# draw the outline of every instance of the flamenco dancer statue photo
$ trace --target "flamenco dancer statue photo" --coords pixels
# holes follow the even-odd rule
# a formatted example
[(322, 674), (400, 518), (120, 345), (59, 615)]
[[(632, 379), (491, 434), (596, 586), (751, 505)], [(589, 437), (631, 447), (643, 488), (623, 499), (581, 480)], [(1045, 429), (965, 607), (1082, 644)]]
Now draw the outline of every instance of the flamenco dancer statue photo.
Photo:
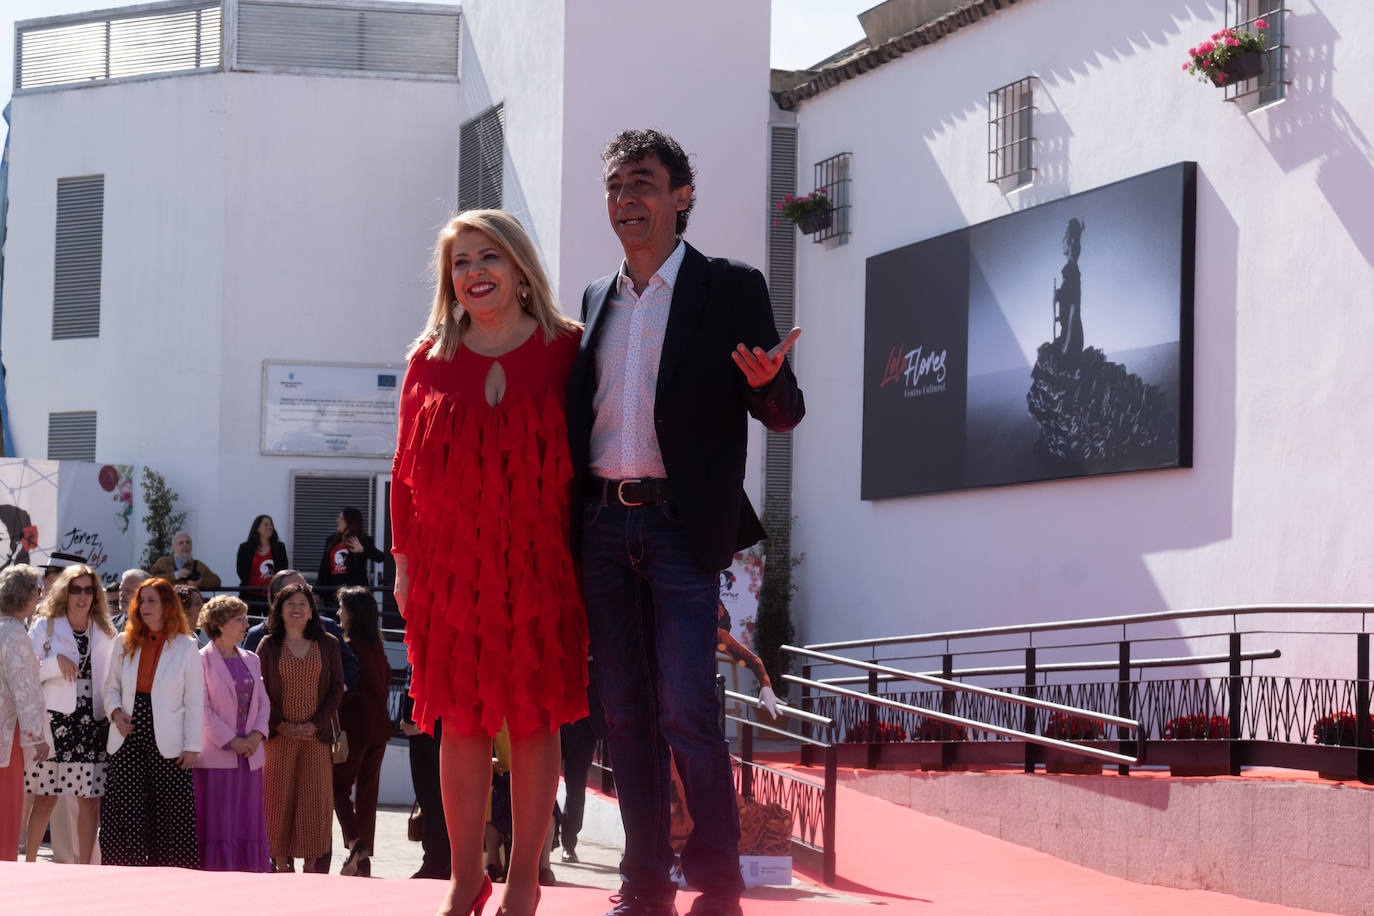
[(1041, 427), (1035, 450), (1041, 456), (1077, 469), (1088, 463), (1110, 462), (1129, 456), (1136, 460), (1158, 450), (1163, 462), (1176, 447), (1179, 423), (1163, 392), (1117, 363), (1108, 361), (1101, 349), (1086, 346), (1082, 318), (1082, 288), (1079, 261), (1085, 224), (1077, 218), (1071, 218), (1063, 235), (1062, 250), (1067, 259), (1060, 272), (1062, 283), (1055, 283), (1052, 302), (1055, 339), (1040, 345), (1027, 398), (1028, 411)]

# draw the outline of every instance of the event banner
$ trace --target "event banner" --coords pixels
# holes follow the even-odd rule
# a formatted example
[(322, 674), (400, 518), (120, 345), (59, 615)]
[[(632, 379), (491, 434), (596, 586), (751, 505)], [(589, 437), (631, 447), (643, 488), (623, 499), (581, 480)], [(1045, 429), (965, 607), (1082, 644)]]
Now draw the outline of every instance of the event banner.
[(394, 454), (397, 433), (399, 393), (404, 367), (393, 365), (366, 365), (263, 362), (262, 454), (279, 455), (366, 457), (390, 457)]
[(136, 531), (133, 516), (134, 467), (89, 462), (0, 459), (0, 567), (15, 562), (44, 566), (52, 552), (59, 551), (83, 557), (107, 585), (117, 581), (122, 572), (132, 565)]
[(1184, 162), (871, 257), (867, 260), (863, 392), (862, 499), (873, 499), (1013, 483), (1160, 468), (1191, 467), (1194, 255), (1196, 195), (1196, 164)]

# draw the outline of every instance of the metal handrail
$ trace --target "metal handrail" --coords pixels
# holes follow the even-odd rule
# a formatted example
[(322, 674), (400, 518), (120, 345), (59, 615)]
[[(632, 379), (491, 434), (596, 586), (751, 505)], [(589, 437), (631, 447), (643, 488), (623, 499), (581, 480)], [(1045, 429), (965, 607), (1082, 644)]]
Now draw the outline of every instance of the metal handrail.
[[(1230, 655), (1202, 656), (1133, 660), (1128, 663), (1130, 668), (1186, 667), (1195, 665), (1225, 663), (1232, 660)], [(1116, 670), (1120, 668), (1120, 661), (1051, 663), (1037, 665), (1034, 670), (1038, 673), (1102, 670)], [(1025, 666), (1000, 666), (994, 667), (956, 669), (950, 673), (950, 677), (968, 677), (1023, 674), (1027, 670)], [(1280, 649), (1264, 651), (1242, 652), (1239, 657), (1241, 661), (1269, 660), (1282, 657)], [(820, 678), (819, 683), (838, 684), (868, 683), (867, 676)], [(884, 675), (877, 678), (880, 683), (904, 679), (893, 675)], [(919, 672), (925, 675), (938, 676), (939, 672)]]
[[(838, 664), (844, 664), (906, 680), (910, 680), (1014, 703), (1082, 717), (1139, 731), (1139, 722), (1129, 719), (984, 687), (966, 684), (940, 677), (910, 672), (874, 663), (848, 659), (799, 647), (784, 646), (782, 650)], [(790, 680), (827, 690), (842, 691), (846, 694), (873, 701), (877, 699), (869, 695), (846, 690), (822, 682), (796, 678), (789, 675)], [(996, 729), (970, 720), (958, 719), (956, 724), (972, 724), (981, 730), (996, 731)], [(932, 717), (956, 721), (944, 713)], [(925, 715), (927, 711), (915, 707), (907, 709)], [(1006, 732), (1010, 736), (1024, 736), (1019, 732)]]
[[(807, 711), (779, 702), (776, 707), (779, 714), (785, 717), (824, 726), (833, 726), (833, 720), (827, 717)], [(725, 697), (757, 708), (761, 705), (758, 698), (726, 689), (723, 692)], [(767, 727), (749, 720), (745, 720), (762, 727)]]
[(1358, 604), (1305, 605), (1253, 605), (1161, 612), (1017, 625), (1010, 625), (909, 635), (813, 644), (807, 648), (819, 650), (854, 649), (906, 643), (1056, 631), (1060, 630), (1114, 626), (1208, 617), (1271, 613), (1292, 614), (1374, 614), (1374, 605)]
[(831, 746), (829, 743), (816, 739), (796, 734), (786, 730), (764, 724), (745, 718), (727, 714), (725, 718), (730, 721), (792, 739), (816, 747), (827, 748)]
[[(1143, 757), (1143, 750), (1133, 757), (1080, 744), (1025, 732), (899, 702), (788, 674), (782, 677), (790, 682), (861, 700), (867, 703), (916, 714), (940, 721), (1049, 747), (1059, 748), (1083, 755), (1126, 765), (1138, 765)], [(1140, 736), (1139, 724), (1087, 710), (1080, 710), (1055, 704), (1044, 704), (1053, 708), (1090, 718), (1113, 722), (1134, 728)], [(1014, 701), (1026, 699), (1002, 693), (1003, 698)], [(1138, 738), (1138, 747), (1143, 746), (1143, 736)]]

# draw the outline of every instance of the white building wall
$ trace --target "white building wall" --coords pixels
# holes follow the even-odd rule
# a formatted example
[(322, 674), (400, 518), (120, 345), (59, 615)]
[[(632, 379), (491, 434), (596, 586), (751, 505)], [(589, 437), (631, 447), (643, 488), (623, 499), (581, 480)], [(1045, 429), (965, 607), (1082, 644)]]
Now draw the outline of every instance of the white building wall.
[[(433, 298), (432, 249), (436, 233), (457, 203), (458, 88), (453, 83), (263, 75), (231, 73), (224, 144), (226, 251), (219, 353), (222, 371), (217, 467), (203, 484), (220, 516), (199, 522), (201, 552), (218, 558), (226, 581), (232, 576), (235, 551), (257, 513), (269, 513), (287, 538), (290, 471), (389, 472), (391, 459), (262, 456), (260, 450), (263, 360), (404, 364), (406, 348), (426, 321)], [(291, 550), (290, 559), (297, 568), (314, 571), (321, 559)]]
[[(21, 455), (44, 456), (49, 411), (96, 409), (99, 460), (145, 464), (164, 473), (186, 510), (198, 553), (232, 584), (234, 552), (256, 513), (269, 512), (286, 533), (291, 471), (386, 472), (389, 460), (260, 456), (261, 365), (264, 360), (398, 363), (427, 316), (434, 280), (428, 266), (435, 233), (456, 206), (459, 125), (497, 102), (506, 105), (504, 204), (524, 221), (540, 246), (565, 310), (577, 314), (584, 285), (615, 267), (620, 256), (602, 201), (599, 152), (607, 137), (627, 126), (657, 126), (675, 135), (695, 157), (701, 197), (688, 237), (703, 250), (763, 265), (769, 22), (767, 5), (708, 0), (669, 24), (663, 13), (626, 0), (588, 5), (550, 0), (471, 0), (463, 5), (461, 82), (453, 83), (235, 73), (199, 75), (24, 95), (15, 98), (3, 339), (13, 428)], [(91, 340), (51, 341), (55, 179), (98, 172), (106, 175), (101, 336)], [(310, 570), (319, 558), (293, 553), (292, 564)], [(607, 45), (608, 28), (633, 39)]]
[[(389, 470), (389, 459), (269, 457), (260, 454), (262, 360), (398, 363), (428, 314), (433, 282), (428, 265), (435, 232), (456, 203), (458, 108), (454, 84), (231, 73), (166, 79), (18, 96), (15, 100), (3, 337), (12, 427), (21, 455), (45, 456), (48, 412), (91, 408), (98, 412), (97, 458), (149, 466), (164, 473), (187, 511), (197, 553), (233, 585), (235, 549), (257, 513), (270, 513), (286, 533), (291, 470), (342, 470), (365, 473)], [(56, 178), (93, 173), (106, 174), (101, 333), (95, 340), (51, 341)], [(319, 558), (292, 555), (293, 564), (313, 569)]]
[(517, 216), (536, 242), (561, 305), (569, 310), (557, 286), (561, 253), (561, 214), (559, 206), (565, 171), (554, 155), (561, 149), (563, 124), (564, 4), (561, 0), (469, 0), (463, 3), (462, 92), (465, 121), (497, 103), (504, 103), (506, 148), (503, 172), (503, 208)]
[[(49, 412), (94, 409), (97, 413), (97, 457), (104, 461), (146, 464), (171, 473), (170, 484), (192, 498), (183, 502), (197, 517), (216, 514), (218, 507), (199, 495), (213, 489), (220, 441), (219, 410), (222, 375), (219, 346), (226, 235), (224, 161), (219, 139), (226, 96), (226, 80), (213, 76), (192, 80), (169, 80), (22, 96), (13, 99), (3, 341), (11, 425), (20, 456), (46, 457)], [(101, 319), (99, 338), (51, 340), (57, 178), (100, 173), (105, 176)]]
[[(1366, 443), (1374, 412), (1368, 393), (1374, 373), (1363, 354), (1374, 327), (1374, 217), (1374, 60), (1362, 48), (1374, 25), (1374, 5), (1293, 0), (1286, 25), (1291, 86), (1284, 102), (1251, 113), (1179, 70), (1189, 48), (1225, 25), (1222, 1), (1182, 5), (1062, 0), (1017, 5), (800, 104), (799, 175), (809, 182), (811, 164), (838, 152), (853, 152), (853, 235), (844, 246), (798, 245), (798, 312), (807, 356), (801, 378), (809, 414), (796, 433), (794, 549), (807, 557), (797, 570), (799, 639), (814, 641), (1007, 623), (1241, 603), (1368, 601), (1374, 593), (1374, 519)], [(1183, 160), (1199, 162), (1196, 268), (1194, 468), (1032, 484), (867, 502), (859, 500), (865, 259), (877, 253)], [(1028, 75), (1038, 76), (1035, 122), (1038, 173), (1034, 187), (1006, 196), (986, 182), (987, 92)], [(1090, 226), (1084, 240), (1085, 273), (1093, 244)]]

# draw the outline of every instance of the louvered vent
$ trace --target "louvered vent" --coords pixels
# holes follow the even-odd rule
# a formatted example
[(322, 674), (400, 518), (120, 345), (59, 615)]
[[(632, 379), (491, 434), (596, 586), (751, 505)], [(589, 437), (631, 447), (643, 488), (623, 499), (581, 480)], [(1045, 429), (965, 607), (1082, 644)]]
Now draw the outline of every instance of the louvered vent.
[[(795, 126), (774, 124), (770, 128), (769, 216), (767, 272), (771, 303), (779, 335), (784, 336), (795, 324), (795, 259), (797, 232), (792, 222), (772, 218), (785, 195), (795, 194), (797, 177), (797, 130)], [(790, 532), (792, 512), (792, 432), (767, 432), (764, 437), (764, 511), (771, 524), (770, 534), (777, 549), (776, 557), (791, 557)]]
[(57, 190), (54, 297), (52, 339), (98, 337), (100, 328), (101, 275), (103, 239), (103, 205), (104, 175), (58, 179)]
[(291, 477), (291, 530), (290, 555), (297, 569), (313, 582), (316, 577), (328, 537), (336, 532), (336, 519), (344, 507), (357, 507), (363, 514), (365, 530), (371, 532), (375, 508), (375, 477), (368, 475), (334, 475), (293, 473)]
[(501, 208), (502, 202), (504, 139), (504, 104), (499, 104), (462, 125), (460, 131), (458, 209)]
[(266, 2), (262, 0), (242, 0), (238, 5), (238, 23), (234, 70), (293, 70), (337, 75), (360, 74), (457, 79), (459, 72), (459, 13), (456, 8), (444, 10), (389, 9), (357, 5)]
[(221, 67), (221, 0), (201, 3), (181, 2), (160, 5), (125, 14), (107, 12), (64, 18), (60, 21), (16, 28), (15, 90), (100, 82), (131, 77), (217, 70)]
[(49, 413), (47, 459), (52, 460), (71, 460), (94, 461), (96, 454), (96, 429), (97, 415), (95, 411)]

